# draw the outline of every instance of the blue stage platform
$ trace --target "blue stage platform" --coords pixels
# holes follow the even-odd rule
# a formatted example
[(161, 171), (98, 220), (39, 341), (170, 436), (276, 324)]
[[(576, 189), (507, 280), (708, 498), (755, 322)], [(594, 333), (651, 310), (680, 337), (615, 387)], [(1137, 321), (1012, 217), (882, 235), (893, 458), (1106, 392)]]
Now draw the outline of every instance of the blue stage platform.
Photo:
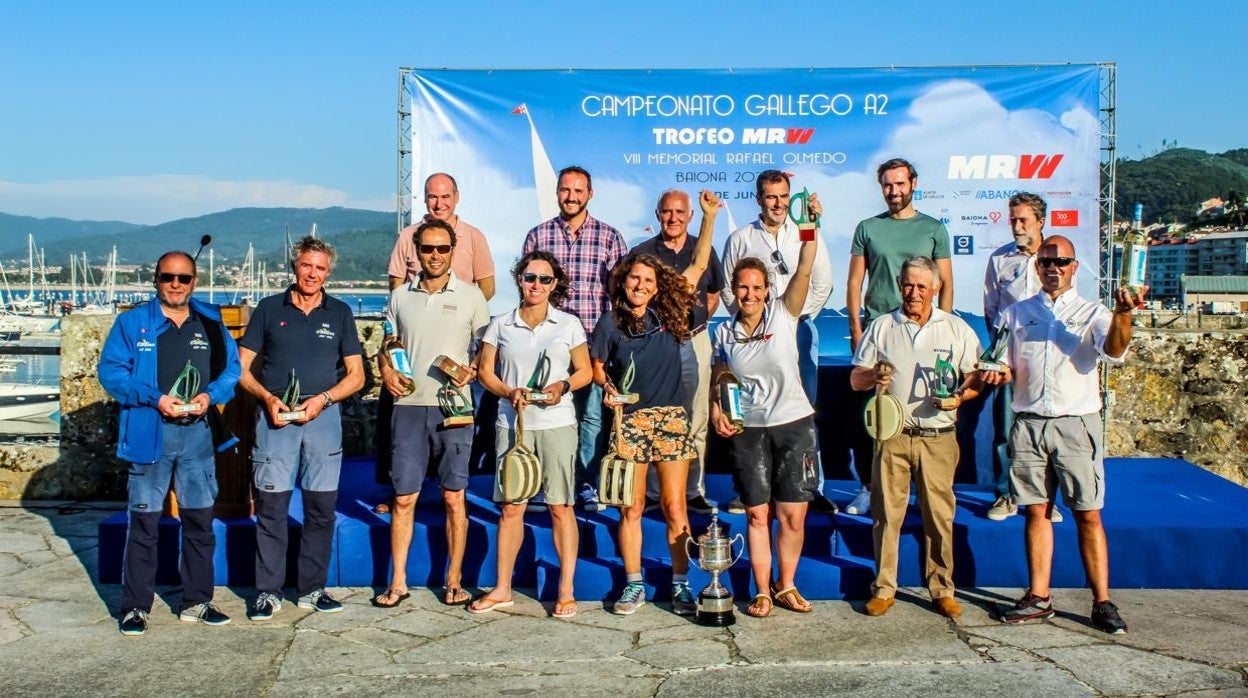
[[(1112, 588), (1173, 588), (1248, 589), (1248, 562), (1241, 556), (1248, 548), (1248, 491), (1186, 462), (1174, 459), (1114, 458), (1106, 460), (1107, 496), (1103, 516), (1109, 541)], [(390, 572), (388, 517), (372, 513), (371, 506), (387, 495), (373, 480), (374, 462), (370, 457), (344, 461), (333, 557), (329, 574), (330, 586), (386, 586)], [(995, 523), (984, 517), (993, 497), (988, 488), (959, 484), (957, 491), (955, 582), (961, 587), (1023, 587), (1026, 583), (1022, 516)], [(796, 583), (812, 599), (863, 598), (873, 575), (871, 525), (868, 517), (809, 515), (805, 551)], [(581, 544), (576, 573), (576, 595), (583, 599), (607, 599), (621, 587), (624, 572), (614, 543), (618, 512), (612, 509), (580, 517)], [(499, 510), (490, 499), (492, 477), (476, 476), (468, 487), (469, 528), (464, 585), (490, 588), (495, 582), (495, 542)], [(444, 517), (438, 488), (430, 480), (420, 498), (407, 574), (411, 585), (441, 586), (446, 556)], [(559, 571), (547, 513), (527, 515), (525, 539), (516, 564), (515, 586), (536, 588), (541, 599), (554, 599)], [(217, 520), (216, 582), (220, 585), (253, 586), (255, 522), (251, 519)], [(664, 523), (658, 511), (645, 516), (643, 527), (643, 564), (648, 588), (658, 599), (666, 595), (670, 576)], [(1055, 525), (1054, 587), (1085, 586), (1072, 515), (1065, 509), (1066, 521)], [(100, 583), (119, 583), (125, 535), (124, 512), (102, 521), (99, 530)], [(921, 587), (921, 523), (913, 502), (901, 539), (900, 584)], [(161, 520), (159, 583), (177, 584), (178, 520)], [(742, 559), (730, 572), (731, 585), (740, 597), (752, 589), (747, 559)], [(727, 475), (708, 475), (707, 486), (711, 500), (724, 501), (732, 496)], [(856, 489), (856, 482), (828, 481), (825, 492), (844, 507)], [(302, 505), (296, 492), (291, 514), (291, 561), (296, 553)], [(744, 515), (723, 515), (731, 535), (745, 531)], [(704, 531), (708, 516), (691, 515), (695, 535)], [(691, 582), (699, 589), (707, 577), (694, 567)]]

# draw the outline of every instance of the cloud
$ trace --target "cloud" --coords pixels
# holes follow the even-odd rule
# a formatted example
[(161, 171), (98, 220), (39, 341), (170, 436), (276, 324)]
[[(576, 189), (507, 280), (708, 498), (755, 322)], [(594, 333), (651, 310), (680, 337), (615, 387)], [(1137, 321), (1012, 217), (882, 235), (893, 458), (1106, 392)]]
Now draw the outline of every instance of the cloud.
[(392, 211), (395, 205), (390, 197), (358, 199), (343, 191), (317, 185), (278, 181), (249, 180), (245, 181), (218, 180), (194, 175), (149, 175), (27, 183), (0, 181), (0, 211), (18, 215), (95, 220), (117, 220), (145, 224), (153, 224), (240, 207), (320, 207), (340, 206)]

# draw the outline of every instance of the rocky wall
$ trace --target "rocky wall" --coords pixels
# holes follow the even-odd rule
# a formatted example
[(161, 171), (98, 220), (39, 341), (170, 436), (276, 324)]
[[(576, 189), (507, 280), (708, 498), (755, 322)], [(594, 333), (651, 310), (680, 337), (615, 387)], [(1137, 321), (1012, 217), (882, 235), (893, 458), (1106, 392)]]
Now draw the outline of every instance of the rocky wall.
[[(1248, 332), (1230, 330), (1209, 332), (1138, 329), (1127, 365), (1110, 370), (1109, 384), (1114, 396), (1108, 428), (1107, 453), (1113, 456), (1142, 455), (1184, 458), (1243, 486), (1248, 484)], [(118, 409), (96, 381), (96, 367), (102, 343), (113, 321), (113, 316), (71, 316), (62, 321), (61, 386), (61, 440), (59, 448), (42, 445), (0, 445), (0, 498), (53, 499), (125, 499), (125, 464), (114, 457)], [(351, 456), (375, 451), (378, 380), (374, 364), (381, 340), (380, 322), (363, 320), (357, 322), (366, 357), (366, 384), (361, 394), (343, 403), (344, 451)]]

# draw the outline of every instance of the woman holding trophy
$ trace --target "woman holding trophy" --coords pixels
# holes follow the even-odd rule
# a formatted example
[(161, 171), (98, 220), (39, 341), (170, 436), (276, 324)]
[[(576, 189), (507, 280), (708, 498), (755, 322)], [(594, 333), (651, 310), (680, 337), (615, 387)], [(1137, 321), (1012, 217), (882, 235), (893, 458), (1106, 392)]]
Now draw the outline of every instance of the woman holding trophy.
[[(469, 612), (482, 613), (513, 604), (511, 584), (515, 562), (524, 537), (523, 521), (527, 498), (541, 486), (550, 512), (554, 542), (560, 563), (559, 595), (552, 616), (567, 619), (577, 612), (572, 583), (580, 538), (572, 507), (574, 499), (574, 472), (578, 449), (578, 430), (571, 392), (589, 384), (591, 373), (586, 337), (578, 318), (557, 308), (567, 298), (569, 279), (552, 253), (538, 250), (522, 256), (512, 271), (521, 302), (514, 311), (494, 317), (484, 332), (480, 354), (479, 379), (483, 387), (501, 398), (496, 426), (496, 450), (499, 455), (494, 500), (503, 504), (498, 532), (497, 587), (468, 605)], [(527, 454), (539, 476), (530, 481), (522, 499), (515, 500), (517, 488), (504, 480), (516, 476), (506, 457), (517, 449)]]
[(642, 529), (647, 466), (653, 464), (659, 476), (660, 506), (667, 524), (667, 540), (673, 567), (672, 596), (673, 611), (684, 616), (694, 613), (696, 606), (688, 584), (688, 555), (684, 544), (690, 534), (686, 506), (686, 486), (690, 461), (696, 455), (685, 405), (680, 344), (691, 339), (690, 319), (695, 302), (693, 289), (709, 263), (718, 198), (707, 190), (698, 197), (703, 218), (691, 265), (679, 273), (647, 253), (628, 256), (611, 272), (612, 312), (603, 315), (593, 331), (591, 349), (594, 382), (604, 387), (604, 405), (612, 409), (616, 424), (610, 458), (626, 461), (632, 472), (632, 492), (623, 492), (616, 503), (622, 507), (617, 539), (626, 574), (626, 586), (611, 610), (618, 615), (630, 615), (646, 602), (641, 565)]
[[(804, 541), (804, 520), (816, 489), (818, 460), (812, 407), (802, 387), (796, 336), (800, 315), (808, 294), (818, 236), (801, 244), (797, 268), (781, 298), (769, 298), (769, 275), (764, 261), (753, 257), (742, 258), (731, 272), (731, 287), (739, 309), (733, 320), (716, 327), (712, 386), (726, 399), (712, 402), (710, 423), (719, 435), (729, 439), (736, 489), (741, 495), (747, 514), (747, 545), (757, 592), (746, 613), (757, 618), (770, 615), (773, 602), (795, 612), (809, 612), (813, 606), (797, 591), (794, 580)], [(779, 523), (775, 543), (779, 577), (772, 577), (771, 519)]]

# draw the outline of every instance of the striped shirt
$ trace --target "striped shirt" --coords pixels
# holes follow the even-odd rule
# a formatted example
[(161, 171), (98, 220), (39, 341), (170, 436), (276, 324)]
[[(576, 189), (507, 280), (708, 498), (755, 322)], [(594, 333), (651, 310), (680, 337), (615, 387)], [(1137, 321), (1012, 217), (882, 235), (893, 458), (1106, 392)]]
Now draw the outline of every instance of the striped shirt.
[(587, 215), (577, 235), (573, 237), (565, 221), (560, 217), (551, 218), (528, 231), (523, 244), (522, 255), (537, 250), (549, 251), (558, 260), (569, 278), (569, 296), (561, 309), (578, 317), (587, 335), (592, 332), (600, 316), (610, 310), (610, 298), (608, 290), (608, 277), (613, 267), (629, 250), (621, 234), (615, 228)]

